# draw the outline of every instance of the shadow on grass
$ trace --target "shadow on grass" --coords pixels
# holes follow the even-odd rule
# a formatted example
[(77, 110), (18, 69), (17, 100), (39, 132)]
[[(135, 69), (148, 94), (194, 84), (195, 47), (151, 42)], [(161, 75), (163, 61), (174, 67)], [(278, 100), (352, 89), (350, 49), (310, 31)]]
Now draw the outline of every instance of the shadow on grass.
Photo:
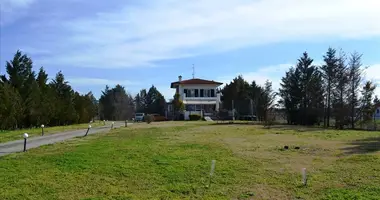
[(346, 154), (363, 154), (375, 152), (380, 151), (380, 137), (370, 137), (372, 138), (368, 138), (354, 141), (349, 143), (350, 147), (346, 147), (342, 149), (345, 153)]
[[(290, 130), (300, 132), (320, 131), (326, 130), (324, 128), (316, 127), (301, 126), (293, 125), (281, 124), (271, 125), (270, 129), (283, 130)], [(269, 129), (268, 127), (264, 127), (264, 126), (262, 123), (258, 122), (239, 122), (226, 121), (222, 122), (219, 122), (211, 124), (209, 125), (221, 125), (219, 126), (228, 125), (255, 125), (262, 129)]]

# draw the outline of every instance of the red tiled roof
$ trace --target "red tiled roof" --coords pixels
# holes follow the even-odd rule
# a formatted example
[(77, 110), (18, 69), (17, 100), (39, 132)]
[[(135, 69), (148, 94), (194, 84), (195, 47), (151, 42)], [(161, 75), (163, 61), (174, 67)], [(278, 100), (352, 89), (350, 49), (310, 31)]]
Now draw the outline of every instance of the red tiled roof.
[(182, 84), (209, 84), (222, 85), (223, 83), (218, 82), (211, 80), (213, 81), (201, 79), (195, 78), (194, 79), (182, 80), (183, 81), (172, 82), (171, 84), (171, 88), (175, 88), (175, 85)]

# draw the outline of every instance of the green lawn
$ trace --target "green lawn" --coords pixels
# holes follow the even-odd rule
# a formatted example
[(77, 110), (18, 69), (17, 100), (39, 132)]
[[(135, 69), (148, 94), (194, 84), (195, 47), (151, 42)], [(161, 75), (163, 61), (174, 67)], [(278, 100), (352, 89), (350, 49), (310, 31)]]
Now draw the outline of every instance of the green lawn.
[[(11, 131), (0, 131), (0, 143), (2, 143), (10, 141), (22, 139), (24, 133), (28, 133), (29, 137), (41, 136), (42, 131), (41, 128), (35, 128), (31, 129), (26, 129)], [(44, 130), (44, 135), (47, 135), (67, 131), (81, 129), (87, 129), (89, 124), (77, 124), (75, 125), (61, 126), (49, 127), (45, 127)], [(103, 122), (96, 122), (91, 124), (93, 126), (91, 127), (103, 126)]]
[[(143, 123), (124, 128), (116, 129), (109, 133), (98, 134), (61, 143), (30, 150), (26, 152), (0, 157), (0, 199), (85, 199), (89, 200), (110, 199), (280, 199), (330, 199), (334, 200), (361, 199), (380, 199), (380, 132), (322, 130), (283, 126), (278, 126), (268, 130), (256, 125), (212, 125), (206, 122), (163, 122), (149, 124)], [(213, 159), (217, 160), (212, 185), (208, 187), (210, 166)], [(301, 170), (304, 166), (308, 172), (308, 186), (303, 186), (301, 182)], [(289, 146), (288, 150), (282, 149), (285, 145)], [(300, 146), (299, 151), (293, 148)]]

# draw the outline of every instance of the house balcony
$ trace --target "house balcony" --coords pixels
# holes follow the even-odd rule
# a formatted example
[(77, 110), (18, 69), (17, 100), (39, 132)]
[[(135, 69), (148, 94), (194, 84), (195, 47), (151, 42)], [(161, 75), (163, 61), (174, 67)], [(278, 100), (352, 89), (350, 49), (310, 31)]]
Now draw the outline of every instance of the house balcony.
[(187, 95), (183, 94), (182, 98), (181, 98), (184, 104), (214, 104), (218, 104), (220, 101), (220, 96), (218, 93), (216, 97), (187, 97), (185, 96)]

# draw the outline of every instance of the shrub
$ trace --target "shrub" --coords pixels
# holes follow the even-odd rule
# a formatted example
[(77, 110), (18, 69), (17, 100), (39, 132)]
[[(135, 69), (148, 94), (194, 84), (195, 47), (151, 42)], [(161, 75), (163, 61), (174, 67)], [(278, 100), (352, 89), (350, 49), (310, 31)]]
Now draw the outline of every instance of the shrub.
[(154, 116), (149, 114), (147, 115), (146, 115), (144, 119), (145, 119), (146, 123), (150, 124), (150, 123), (154, 121)]
[(264, 121), (264, 127), (268, 128), (272, 128), (270, 127), (275, 124), (276, 117), (271, 110), (269, 112), (268, 110)]
[(184, 119), (184, 114), (180, 113), (182, 114), (179, 114), (178, 120), (183, 121)]
[(167, 120), (165, 116), (158, 115), (154, 115), (154, 121), (166, 121)]
[(190, 120), (193, 121), (197, 121), (201, 119), (201, 116), (196, 114), (190, 114), (189, 117)]

